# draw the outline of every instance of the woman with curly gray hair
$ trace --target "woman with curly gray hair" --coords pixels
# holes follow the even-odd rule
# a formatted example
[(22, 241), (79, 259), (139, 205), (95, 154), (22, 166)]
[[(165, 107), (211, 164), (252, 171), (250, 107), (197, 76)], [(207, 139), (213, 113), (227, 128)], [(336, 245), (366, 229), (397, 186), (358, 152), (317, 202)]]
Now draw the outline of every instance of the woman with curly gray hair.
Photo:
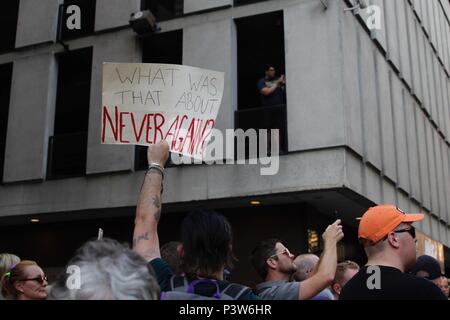
[(65, 269), (51, 289), (48, 299), (61, 300), (154, 300), (158, 299), (160, 290), (153, 271), (145, 260), (127, 246), (121, 244), (115, 240), (105, 238), (101, 240), (89, 241), (78, 250), (66, 266)]

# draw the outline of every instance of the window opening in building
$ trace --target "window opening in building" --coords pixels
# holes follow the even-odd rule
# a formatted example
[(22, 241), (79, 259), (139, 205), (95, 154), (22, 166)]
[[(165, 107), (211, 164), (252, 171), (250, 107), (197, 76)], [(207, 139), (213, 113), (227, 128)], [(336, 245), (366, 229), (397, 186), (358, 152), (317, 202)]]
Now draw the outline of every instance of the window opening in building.
[(141, 10), (150, 10), (156, 19), (157, 21), (161, 21), (168, 20), (180, 17), (183, 15), (183, 0), (142, 0), (141, 5)]
[(7, 129), (9, 110), (10, 96), (12, 77), (13, 64), (11, 63), (0, 65), (0, 182), (4, 181), (3, 180), (3, 174), (7, 133)]
[[(176, 31), (154, 34), (143, 38), (142, 43), (142, 63), (182, 64), (183, 36), (182, 30), (176, 30)], [(135, 151), (135, 170), (143, 170), (147, 168), (147, 146), (136, 146)]]
[[(282, 10), (253, 16), (236, 19), (237, 37), (238, 75), (238, 109), (235, 113), (235, 127), (245, 130), (249, 129), (280, 129), (280, 153), (287, 153), (287, 130), (286, 89), (289, 84), (283, 84), (280, 77), (285, 74), (284, 24)], [(276, 85), (276, 90), (268, 97), (261, 94), (261, 87)], [(274, 78), (266, 78), (266, 68), (273, 73), (268, 75)], [(277, 86), (277, 79), (280, 79), (280, 85)], [(272, 141), (268, 141), (269, 150)]]
[(8, 51), (15, 48), (16, 34), (17, 30), (19, 7), (19, 0), (4, 0), (0, 2), (0, 52)]
[(58, 39), (63, 41), (90, 35), (94, 33), (96, 6), (96, 0), (64, 0), (64, 3), (60, 5), (58, 33)]
[(91, 47), (58, 54), (57, 57), (59, 66), (58, 75), (58, 80), (54, 127), (54, 134), (49, 140), (48, 178), (63, 178), (73, 176), (81, 176), (85, 174), (86, 166), (87, 143), (89, 112), (92, 59), (93, 48)]

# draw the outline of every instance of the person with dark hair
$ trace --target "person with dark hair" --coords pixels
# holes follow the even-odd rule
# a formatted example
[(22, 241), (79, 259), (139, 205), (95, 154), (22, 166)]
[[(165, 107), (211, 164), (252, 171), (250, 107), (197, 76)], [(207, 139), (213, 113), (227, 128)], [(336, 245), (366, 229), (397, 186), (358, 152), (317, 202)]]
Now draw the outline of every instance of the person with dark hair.
[(279, 239), (271, 239), (263, 241), (252, 251), (251, 262), (258, 273), (265, 282), (257, 285), (256, 292), (265, 299), (276, 300), (307, 300), (312, 298), (329, 286), (334, 278), (337, 262), (337, 243), (344, 237), (340, 220), (338, 220), (327, 227), (322, 236), (324, 240), (324, 250), (317, 267), (313, 274), (303, 281), (299, 282), (290, 280), (297, 270), (297, 267), (294, 262), (294, 256), (284, 245)]
[(416, 263), (410, 272), (414, 275), (429, 280), (439, 287), (441, 282), (440, 278), (442, 274), (440, 265), (438, 261), (434, 258), (430, 256), (426, 255), (421, 255), (423, 256), (418, 257)]
[(177, 241), (171, 241), (161, 246), (161, 256), (162, 260), (166, 261), (169, 265), (175, 275), (183, 275), (184, 273), (181, 268), (181, 255), (180, 257), (181, 242)]
[(258, 80), (257, 87), (260, 94), (262, 106), (281, 105), (286, 103), (285, 92), (285, 76), (276, 77), (276, 71), (274, 65), (269, 64), (264, 67), (265, 76)]
[(157, 227), (161, 214), (161, 191), (164, 174), (164, 167), (169, 155), (169, 146), (165, 141), (154, 145), (149, 146), (147, 154), (148, 158), (149, 168), (146, 173), (139, 197), (136, 213), (133, 246), (134, 250), (150, 263), (155, 271), (162, 292), (161, 299), (178, 299), (172, 292), (184, 294), (183, 299), (190, 299), (195, 295), (199, 299), (217, 299), (228, 298), (238, 300), (248, 300), (259, 299), (250, 288), (236, 284), (232, 284), (224, 280), (224, 270), (226, 266), (230, 267), (233, 259), (232, 248), (232, 230), (230, 224), (224, 216), (215, 212), (203, 210), (197, 210), (186, 216), (181, 225), (181, 240), (182, 244), (180, 248), (184, 277), (174, 276), (172, 269), (161, 257)]
[(430, 280), (438, 279), (441, 275), (441, 268), (438, 260), (437, 260), (431, 256), (427, 255), (423, 255), (418, 257), (415, 264), (412, 268), (410, 272), (415, 275)]

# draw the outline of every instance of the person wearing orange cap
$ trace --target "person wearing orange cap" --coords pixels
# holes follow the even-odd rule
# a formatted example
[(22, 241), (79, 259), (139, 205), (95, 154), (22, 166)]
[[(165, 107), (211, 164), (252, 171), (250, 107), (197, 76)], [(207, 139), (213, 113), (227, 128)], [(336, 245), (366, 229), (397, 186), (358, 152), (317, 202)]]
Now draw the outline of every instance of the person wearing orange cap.
[(378, 205), (367, 210), (361, 219), (358, 232), (358, 237), (365, 250), (368, 260), (367, 264), (345, 285), (340, 294), (339, 300), (447, 300), (439, 288), (430, 281), (405, 273), (416, 264), (415, 229), (412, 224), (423, 219), (424, 214), (407, 214), (395, 206), (391, 205)]

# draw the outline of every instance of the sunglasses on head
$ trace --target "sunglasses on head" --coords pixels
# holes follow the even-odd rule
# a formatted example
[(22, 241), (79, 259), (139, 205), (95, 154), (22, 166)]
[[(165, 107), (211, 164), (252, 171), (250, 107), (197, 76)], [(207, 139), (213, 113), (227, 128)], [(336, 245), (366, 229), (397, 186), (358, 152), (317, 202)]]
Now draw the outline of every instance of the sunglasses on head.
[(35, 281), (41, 284), (45, 283), (43, 282), (48, 282), (48, 280), (47, 276), (40, 276), (33, 278), (23, 279), (20, 281)]

